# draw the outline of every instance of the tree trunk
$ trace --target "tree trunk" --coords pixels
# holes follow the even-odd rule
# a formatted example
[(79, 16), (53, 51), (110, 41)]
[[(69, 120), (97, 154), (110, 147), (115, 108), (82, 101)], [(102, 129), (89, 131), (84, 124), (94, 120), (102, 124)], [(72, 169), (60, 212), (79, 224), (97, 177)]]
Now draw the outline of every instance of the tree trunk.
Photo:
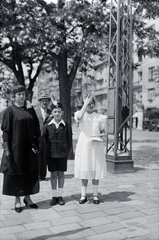
[(33, 92), (32, 90), (28, 89), (27, 90), (27, 99), (31, 102), (32, 102)]
[[(64, 52), (60, 54), (60, 58), (58, 62), (58, 66), (59, 80), (60, 100), (61, 104), (62, 103), (64, 111), (64, 117), (63, 115), (64, 121), (65, 121), (72, 126), (71, 117), (72, 116), (71, 109), (71, 88), (72, 86), (69, 77), (67, 73), (67, 54), (68, 53)], [(69, 159), (74, 159), (73, 146), (70, 152)]]

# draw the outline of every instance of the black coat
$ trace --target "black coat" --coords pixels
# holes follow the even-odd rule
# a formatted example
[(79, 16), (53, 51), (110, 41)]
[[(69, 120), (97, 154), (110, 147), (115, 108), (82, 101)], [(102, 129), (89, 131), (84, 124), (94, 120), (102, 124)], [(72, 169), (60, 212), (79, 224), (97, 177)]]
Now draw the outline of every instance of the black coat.
[[(35, 141), (35, 139), (37, 143), (40, 135), (39, 121), (33, 108), (27, 109), (18, 107), (14, 105), (7, 108), (4, 113), (1, 126), (1, 130), (7, 134), (3, 134), (3, 141), (8, 142), (10, 154), (9, 158), (3, 153), (1, 166), (0, 168), (0, 172), (11, 175), (19, 175), (23, 174), (27, 171), (28, 172), (33, 172), (38, 169), (38, 162), (36, 154), (32, 150), (32, 145)], [(4, 136), (7, 136), (7, 139), (4, 139)]]
[(72, 144), (72, 130), (69, 124), (65, 123), (65, 125), (64, 125), (61, 123), (57, 129), (54, 123), (53, 123), (49, 125), (45, 125), (44, 130), (44, 138), (46, 142), (47, 146), (46, 155), (47, 158), (68, 158), (69, 154)]

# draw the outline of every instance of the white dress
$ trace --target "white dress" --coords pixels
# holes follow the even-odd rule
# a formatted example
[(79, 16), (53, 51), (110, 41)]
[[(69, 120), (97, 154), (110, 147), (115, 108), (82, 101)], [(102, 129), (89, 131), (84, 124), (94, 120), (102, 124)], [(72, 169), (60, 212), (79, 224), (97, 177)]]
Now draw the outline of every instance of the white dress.
[[(100, 138), (98, 137), (93, 138), (92, 136), (96, 136), (100, 134), (100, 130), (105, 129), (106, 123), (106, 116), (93, 112), (92, 114), (88, 114), (86, 111), (81, 121), (79, 121), (79, 127), (81, 131), (79, 137), (76, 148), (75, 159), (75, 168), (74, 173), (76, 178), (83, 179), (103, 179), (106, 174), (106, 160), (103, 141), (100, 141)], [(78, 110), (75, 114), (75, 119), (77, 122), (77, 117), (79, 112)]]

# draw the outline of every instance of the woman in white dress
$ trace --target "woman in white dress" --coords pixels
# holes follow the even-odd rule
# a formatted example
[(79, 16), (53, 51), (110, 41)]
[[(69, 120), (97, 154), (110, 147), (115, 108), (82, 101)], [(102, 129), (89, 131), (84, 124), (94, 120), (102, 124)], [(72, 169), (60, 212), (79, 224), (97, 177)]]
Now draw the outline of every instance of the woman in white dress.
[(106, 164), (105, 153), (104, 149), (103, 138), (105, 135), (105, 128), (106, 116), (104, 116), (95, 112), (95, 98), (91, 95), (89, 95), (85, 98), (83, 106), (80, 111), (75, 112), (75, 121), (79, 122), (79, 126), (81, 131), (76, 148), (75, 159), (75, 177), (81, 179), (81, 197), (79, 201), (80, 204), (84, 204), (87, 200), (86, 193), (88, 182), (88, 180), (92, 180), (93, 188), (93, 200), (94, 204), (99, 204), (98, 190), (99, 180), (103, 178), (106, 174)]

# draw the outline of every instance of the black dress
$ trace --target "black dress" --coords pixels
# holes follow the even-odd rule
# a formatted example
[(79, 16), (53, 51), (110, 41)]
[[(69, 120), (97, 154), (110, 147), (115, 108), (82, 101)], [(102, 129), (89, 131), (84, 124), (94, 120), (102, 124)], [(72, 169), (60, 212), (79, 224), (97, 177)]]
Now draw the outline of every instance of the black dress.
[(28, 195), (35, 194), (39, 192), (38, 162), (37, 156), (32, 150), (32, 144), (36, 141), (37, 143), (40, 136), (39, 121), (33, 108), (26, 109), (25, 107), (21, 108), (14, 105), (7, 108), (4, 112), (2, 122), (1, 129), (3, 132), (3, 141), (8, 142), (9, 146), (10, 155), (9, 157), (5, 156), (5, 150), (2, 157), (2, 164), (1, 162), (0, 172), (4, 173), (3, 186), (3, 194), (7, 195), (18, 196), (23, 196)]

